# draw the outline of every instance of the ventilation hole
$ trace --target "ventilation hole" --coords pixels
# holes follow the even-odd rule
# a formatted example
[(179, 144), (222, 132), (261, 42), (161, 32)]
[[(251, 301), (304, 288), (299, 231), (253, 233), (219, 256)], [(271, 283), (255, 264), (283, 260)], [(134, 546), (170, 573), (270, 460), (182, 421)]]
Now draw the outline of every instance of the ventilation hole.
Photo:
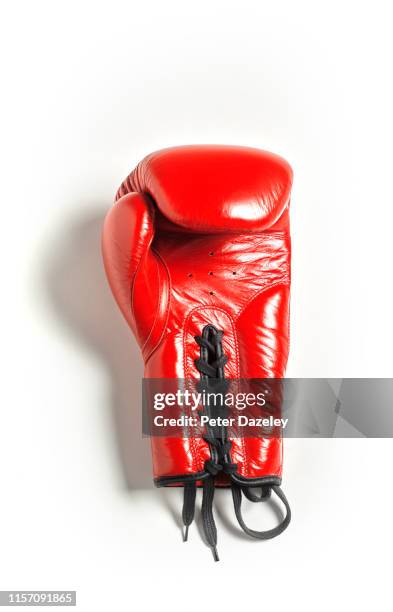
[(209, 295), (214, 295), (214, 292), (212, 291), (208, 292), (211, 294)]
[(215, 255), (214, 254), (214, 252), (212, 251), (208, 254), (211, 256)]
[(211, 271), (210, 270), (208, 274), (210, 275), (213, 275), (213, 272)]
[(188, 276), (189, 277), (191, 278), (193, 275), (192, 273), (189, 273)]

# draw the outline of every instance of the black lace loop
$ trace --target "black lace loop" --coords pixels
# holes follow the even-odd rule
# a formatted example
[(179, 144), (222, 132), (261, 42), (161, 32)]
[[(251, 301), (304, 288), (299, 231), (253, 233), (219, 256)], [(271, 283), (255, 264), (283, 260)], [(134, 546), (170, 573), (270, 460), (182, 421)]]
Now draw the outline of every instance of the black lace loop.
[(260, 495), (255, 494), (250, 487), (242, 487), (242, 491), (246, 498), (250, 501), (255, 503), (267, 501), (271, 496), (271, 489), (270, 485), (263, 485), (260, 487), (261, 491)]
[(291, 519), (291, 512), (289, 504), (283, 492), (279, 486), (271, 485), (271, 488), (283, 503), (286, 510), (286, 514), (283, 520), (279, 525), (272, 529), (264, 531), (257, 531), (249, 528), (244, 522), (241, 510), (242, 496), (242, 488), (238, 485), (232, 482), (232, 491), (235, 513), (240, 526), (246, 534), (256, 539), (265, 540), (274, 538), (285, 530), (289, 524)]

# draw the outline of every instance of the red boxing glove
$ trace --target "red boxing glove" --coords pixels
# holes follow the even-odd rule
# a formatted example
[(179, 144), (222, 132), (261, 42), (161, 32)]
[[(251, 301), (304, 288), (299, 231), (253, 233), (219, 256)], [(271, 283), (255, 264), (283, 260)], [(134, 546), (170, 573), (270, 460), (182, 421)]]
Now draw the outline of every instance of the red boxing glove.
[[(270, 153), (250, 148), (226, 146), (187, 146), (161, 150), (146, 157), (120, 186), (115, 204), (107, 216), (103, 234), (103, 253), (106, 272), (116, 301), (141, 346), (147, 378), (190, 379), (280, 378), (284, 376), (289, 346), (290, 236), (289, 231), (289, 207), (292, 172), (286, 161)], [(183, 519), (187, 530), (194, 517), (196, 486), (203, 486), (202, 516), (206, 537), (217, 560), (216, 545), (217, 537), (212, 508), (215, 484), (231, 485), (236, 515), (241, 526), (250, 536), (262, 539), (274, 537), (286, 528), (290, 520), (290, 507), (280, 488), (282, 469), (282, 437), (230, 438), (226, 436), (217, 437), (211, 434), (202, 438), (152, 437), (152, 454), (156, 486), (184, 486)], [(276, 528), (262, 532), (251, 530), (244, 523), (241, 513), (241, 492), (251, 501), (265, 501), (274, 490), (286, 507), (286, 516)]]

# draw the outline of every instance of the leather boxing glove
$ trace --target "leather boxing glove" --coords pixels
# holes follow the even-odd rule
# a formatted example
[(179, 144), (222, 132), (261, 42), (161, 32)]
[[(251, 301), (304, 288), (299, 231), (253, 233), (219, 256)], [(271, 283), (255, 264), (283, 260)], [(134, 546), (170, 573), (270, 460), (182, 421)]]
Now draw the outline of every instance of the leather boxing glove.
[[(158, 151), (145, 158), (121, 185), (116, 197), (116, 203), (107, 215), (103, 233), (103, 258), (108, 279), (116, 300), (139, 343), (144, 358), (146, 378), (206, 380), (210, 378), (245, 379), (280, 378), (284, 376), (289, 346), (290, 236), (289, 231), (289, 207), (292, 173), (290, 166), (279, 156), (252, 148), (229, 146), (184, 146)], [(217, 436), (209, 432), (204, 437), (152, 437), (154, 479), (157, 486), (184, 486), (183, 520), (187, 531), (194, 516), (196, 486), (203, 487), (202, 516), (206, 538), (217, 561), (216, 545), (217, 535), (212, 510), (214, 485), (231, 486), (237, 520), (246, 533), (253, 537), (265, 539), (277, 536), (290, 522), (290, 507), (280, 487), (282, 471), (282, 437), (241, 437)], [(285, 505), (285, 515), (280, 525), (268, 531), (253, 531), (245, 525), (241, 512), (242, 492), (250, 501), (266, 501), (273, 490)]]

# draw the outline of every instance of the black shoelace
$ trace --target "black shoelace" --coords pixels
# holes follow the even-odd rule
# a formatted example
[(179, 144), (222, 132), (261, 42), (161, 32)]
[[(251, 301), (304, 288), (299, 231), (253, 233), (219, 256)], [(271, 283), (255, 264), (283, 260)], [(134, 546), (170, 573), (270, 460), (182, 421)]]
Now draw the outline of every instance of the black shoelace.
[[(231, 462), (231, 442), (228, 438), (226, 427), (215, 427), (207, 426), (206, 434), (203, 438), (209, 445), (211, 458), (204, 463), (202, 510), (202, 523), (206, 540), (212, 551), (214, 560), (218, 562), (217, 543), (217, 530), (213, 513), (213, 504), (215, 488), (215, 480), (218, 474), (227, 474), (231, 479), (232, 494), (235, 512), (238, 521), (245, 533), (252, 537), (260, 539), (269, 539), (275, 537), (285, 530), (291, 519), (290, 507), (284, 494), (273, 479), (272, 483), (261, 483), (259, 487), (261, 492), (257, 495), (246, 482), (242, 484), (241, 479), (237, 474), (237, 464)], [(225, 395), (229, 382), (225, 379), (224, 367), (228, 359), (223, 353), (222, 342), (223, 331), (218, 331), (213, 325), (206, 325), (201, 335), (194, 338), (200, 347), (200, 358), (195, 360), (195, 364), (201, 375), (200, 389)], [(281, 524), (271, 530), (263, 531), (258, 531), (248, 528), (244, 522), (241, 511), (242, 493), (252, 502), (263, 502), (269, 499), (273, 490), (286, 507), (286, 514)], [(187, 541), (189, 526), (194, 521), (196, 493), (196, 481), (184, 483), (184, 500), (182, 518), (185, 526), (184, 541)], [(225, 416), (225, 406), (223, 402), (213, 408), (209, 405), (204, 405), (204, 411), (209, 413), (209, 416)]]

